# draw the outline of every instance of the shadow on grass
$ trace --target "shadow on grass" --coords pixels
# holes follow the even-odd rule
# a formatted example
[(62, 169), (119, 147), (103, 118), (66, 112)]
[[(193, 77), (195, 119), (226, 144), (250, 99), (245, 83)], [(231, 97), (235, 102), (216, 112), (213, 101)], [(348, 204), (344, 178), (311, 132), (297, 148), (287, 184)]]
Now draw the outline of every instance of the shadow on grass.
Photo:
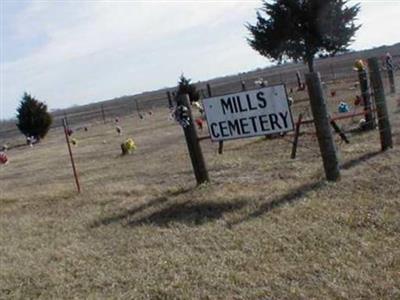
[(179, 223), (191, 226), (198, 226), (221, 218), (224, 213), (231, 212), (238, 210), (245, 206), (248, 203), (245, 201), (217, 202), (204, 201), (196, 203), (192, 203), (189, 201), (182, 203), (176, 203), (140, 219), (131, 221), (128, 225), (132, 226), (149, 225), (154, 225), (162, 227), (167, 227), (174, 223)]
[[(153, 199), (137, 207), (127, 210), (122, 213), (99, 220), (93, 223), (90, 227), (96, 227), (120, 222), (128, 218), (128, 226), (153, 225), (164, 227), (168, 227), (171, 223), (180, 223), (192, 226), (198, 226), (221, 218), (226, 213), (242, 209), (249, 202), (242, 200), (232, 200), (228, 202), (215, 202), (209, 201), (193, 202), (189, 200), (179, 203), (174, 203), (162, 208), (143, 217), (135, 218), (135, 215), (151, 207), (163, 204), (168, 204), (169, 197), (175, 197), (187, 193), (193, 189), (181, 188), (175, 191), (168, 191), (162, 196)], [(309, 192), (321, 189), (326, 186), (326, 181), (320, 180), (315, 182), (304, 184), (288, 192), (265, 203), (262, 203), (258, 209), (241, 219), (228, 223), (228, 228), (238, 224), (261, 216), (268, 213), (274, 209), (296, 201), (303, 197), (307, 196)], [(362, 155), (362, 156), (346, 162), (342, 164), (341, 169), (347, 170), (380, 154), (381, 152), (377, 151)]]
[(16, 149), (18, 148), (29, 147), (26, 143), (22, 143), (20, 144), (12, 145), (8, 147), (8, 150)]
[[(320, 181), (304, 184), (299, 187), (288, 192), (261, 205), (258, 209), (245, 217), (236, 221), (228, 223), (228, 228), (239, 224), (261, 216), (268, 213), (274, 209), (290, 203), (294, 202), (307, 195), (309, 192), (318, 190), (323, 188), (327, 185), (325, 180), (320, 180)], [(341, 169), (347, 170), (380, 154), (381, 152), (377, 151), (362, 155), (362, 156), (346, 162), (342, 164)]]
[(314, 183), (305, 184), (278, 197), (271, 200), (271, 201), (264, 203), (255, 211), (241, 219), (228, 223), (228, 228), (261, 216), (270, 212), (274, 209), (293, 202), (300, 199), (302, 197), (307, 195), (310, 191), (314, 191), (320, 189), (324, 187), (326, 183), (325, 181), (312, 182)]
[(346, 162), (341, 165), (341, 169), (346, 170), (350, 169), (355, 166), (363, 162), (367, 161), (372, 158), (377, 156), (383, 152), (380, 151), (376, 151), (368, 153), (367, 153), (357, 158), (350, 160)]
[(152, 199), (146, 203), (134, 208), (130, 209), (127, 210), (119, 214), (104, 218), (96, 221), (89, 227), (93, 228), (98, 227), (102, 225), (108, 225), (113, 223), (117, 223), (146, 209), (152, 206), (161, 204), (167, 201), (168, 199), (167, 197), (163, 196)]
[[(142, 212), (148, 208), (162, 204), (168, 201), (168, 197), (171, 196), (173, 197), (185, 194), (191, 191), (193, 188), (184, 189), (186, 188), (178, 188), (180, 189), (166, 191), (162, 196), (152, 199), (143, 204), (133, 208), (125, 210), (123, 213), (118, 214), (103, 218), (92, 223), (90, 226), (92, 228), (98, 227), (102, 225), (107, 225), (120, 222), (126, 219), (133, 217), (138, 213)], [(129, 196), (129, 193), (125, 194), (121, 192), (117, 192), (117, 194), (122, 195)]]

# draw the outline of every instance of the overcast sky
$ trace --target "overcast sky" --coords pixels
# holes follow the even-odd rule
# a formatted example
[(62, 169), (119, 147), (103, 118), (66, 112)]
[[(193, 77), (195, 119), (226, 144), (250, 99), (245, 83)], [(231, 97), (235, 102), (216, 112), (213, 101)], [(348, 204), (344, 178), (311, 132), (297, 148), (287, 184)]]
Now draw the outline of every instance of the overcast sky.
[[(24, 91), (47, 103), (50, 109), (60, 108), (118, 97), (174, 85), (182, 72), (194, 81), (205, 80), (215, 77), (247, 71), (270, 64), (267, 60), (256, 53), (246, 43), (247, 30), (244, 26), (245, 22), (255, 23), (256, 9), (261, 6), (261, 1), (116, 1), (85, 0), (65, 1), (40, 1), (0, 0), (1, 17), (0, 98), (0, 119), (14, 117), (16, 108)], [(362, 49), (399, 42), (400, 14), (400, 0), (389, 1), (378, 0), (374, 1), (360, 1), (362, 9), (358, 19), (362, 26), (351, 49)]]

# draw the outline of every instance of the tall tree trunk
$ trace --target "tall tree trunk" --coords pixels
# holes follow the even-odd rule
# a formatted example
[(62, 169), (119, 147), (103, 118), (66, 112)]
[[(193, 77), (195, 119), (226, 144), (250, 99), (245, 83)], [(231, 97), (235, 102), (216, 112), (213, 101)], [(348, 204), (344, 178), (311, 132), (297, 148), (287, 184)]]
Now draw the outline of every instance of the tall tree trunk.
[(307, 62), (310, 73), (313, 73), (314, 71), (314, 58), (313, 56), (309, 56), (308, 58), (307, 56)]

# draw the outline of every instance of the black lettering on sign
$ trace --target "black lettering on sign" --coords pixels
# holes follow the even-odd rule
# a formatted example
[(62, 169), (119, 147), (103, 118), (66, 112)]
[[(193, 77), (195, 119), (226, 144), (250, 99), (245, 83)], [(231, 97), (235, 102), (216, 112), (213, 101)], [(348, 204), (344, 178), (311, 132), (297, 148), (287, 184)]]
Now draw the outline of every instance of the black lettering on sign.
[(253, 110), (257, 110), (257, 107), (252, 106), (251, 99), (249, 94), (246, 94), (246, 98), (249, 110), (251, 111)]
[(253, 116), (248, 118), (251, 120), (253, 128), (253, 130), (256, 134), (258, 131), (258, 129), (257, 128), (255, 118), (256, 120), (257, 116)]
[(249, 125), (248, 121), (247, 123), (247, 118), (241, 118), (240, 120), (241, 130), (243, 134), (250, 134), (250, 131), (247, 131), (246, 129)]
[(258, 92), (256, 96), (259, 104), (258, 103), (260, 109), (261, 108), (266, 108), (267, 104), (267, 102), (265, 98), (264, 99), (264, 94), (261, 90), (260, 92)]
[(234, 112), (237, 113), (238, 111), (237, 101), (236, 100), (234, 96), (232, 99), (232, 100), (234, 108)]
[(260, 126), (261, 124), (261, 129), (263, 132), (268, 131), (270, 131), (270, 128), (267, 127), (269, 122), (267, 118), (267, 115), (261, 115), (260, 117), (259, 115)]
[(249, 111), (247, 109), (242, 107), (242, 104), (240, 100), (240, 96), (237, 96), (236, 98), (238, 105), (239, 111), (241, 112), (245, 112)]
[(221, 135), (224, 137), (228, 137), (229, 135), (228, 131), (228, 127), (226, 125), (226, 121), (221, 121), (223, 122), (219, 122), (219, 126)]
[(221, 104), (222, 110), (224, 115), (226, 115), (226, 112), (229, 111), (231, 113), (235, 112), (233, 110), (231, 99), (232, 98), (227, 98), (226, 100), (223, 98), (221, 98)]
[(228, 125), (228, 126), (230, 133), (231, 136), (235, 134), (233, 133), (237, 133), (239, 135), (241, 134), (239, 120), (235, 119), (234, 121), (230, 121), (230, 120), (227, 121)]
[(282, 119), (284, 123), (284, 127), (287, 128), (288, 128), (288, 119), (287, 121), (288, 116), (288, 112), (287, 111), (284, 113), (280, 112), (279, 114)]
[(274, 130), (275, 130), (275, 126), (280, 129), (282, 129), (282, 128), (278, 121), (278, 117), (275, 113), (269, 115), (269, 120), (271, 125), (271, 129)]
[(214, 128), (218, 126), (217, 123), (211, 123), (210, 127), (211, 129), (212, 135), (217, 138), (221, 135), (216, 132), (216, 128)]

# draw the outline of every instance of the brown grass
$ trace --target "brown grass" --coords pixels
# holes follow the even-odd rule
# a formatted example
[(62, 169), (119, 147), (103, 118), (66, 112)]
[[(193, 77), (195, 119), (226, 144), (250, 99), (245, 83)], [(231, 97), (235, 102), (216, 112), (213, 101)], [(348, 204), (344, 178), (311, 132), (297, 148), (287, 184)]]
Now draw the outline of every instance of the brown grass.
[[(317, 142), (310, 136), (302, 136), (297, 160), (290, 160), (290, 138), (269, 140), (256, 138), (226, 143), (224, 155), (217, 155), (217, 146), (206, 140), (202, 143), (212, 182), (196, 188), (181, 128), (167, 119), (167, 111), (158, 110), (153, 117), (141, 121), (132, 117), (123, 118), (124, 137), (134, 137), (139, 149), (132, 155), (121, 158), (119, 145), (123, 137), (118, 137), (112, 124), (91, 126), (88, 132), (78, 131), (75, 135), (80, 144), (74, 150), (83, 190), (80, 196), (76, 194), (63, 133), (59, 130), (51, 132), (47, 139), (33, 148), (22, 147), (9, 150), (10, 165), (0, 167), (0, 299), (52, 298), (127, 299), (268, 299), (400, 299), (400, 131), (400, 114), (395, 112), (395, 97), (389, 97), (395, 148), (384, 153), (380, 152), (378, 131), (352, 135), (350, 145), (339, 143), (342, 179), (339, 183), (325, 183)], [(354, 92), (344, 87), (352, 83), (342, 83), (334, 87), (349, 99)], [(297, 106), (296, 111), (305, 110), (307, 103)], [(350, 125), (348, 120), (341, 124)]]

